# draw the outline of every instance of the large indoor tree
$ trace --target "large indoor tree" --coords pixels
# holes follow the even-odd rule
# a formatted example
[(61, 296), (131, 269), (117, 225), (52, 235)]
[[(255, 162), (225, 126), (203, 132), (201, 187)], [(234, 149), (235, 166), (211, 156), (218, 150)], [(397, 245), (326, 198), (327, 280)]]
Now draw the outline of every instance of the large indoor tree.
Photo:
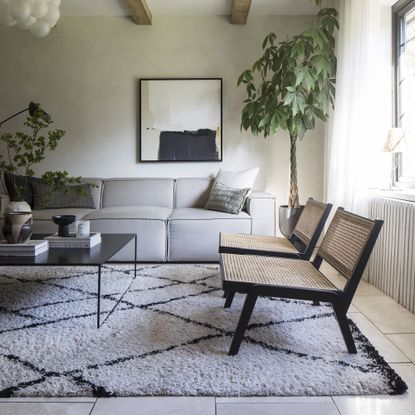
[[(255, 135), (262, 135), (266, 137), (275, 133), (279, 128), (289, 132), (290, 142), (290, 186), (288, 208), (300, 208), (297, 181), (296, 145), (298, 140), (303, 138), (307, 130), (314, 129), (316, 118), (324, 121), (328, 119), (330, 108), (334, 103), (336, 72), (335, 39), (334, 34), (338, 28), (337, 11), (332, 8), (322, 8), (309, 29), (300, 34), (284, 40), (277, 42), (277, 36), (274, 32), (266, 36), (262, 44), (263, 54), (251, 67), (243, 72), (239, 78), (238, 85), (245, 84), (247, 95), (242, 112), (241, 129), (249, 130)], [(316, 0), (317, 5), (321, 6), (321, 0)]]

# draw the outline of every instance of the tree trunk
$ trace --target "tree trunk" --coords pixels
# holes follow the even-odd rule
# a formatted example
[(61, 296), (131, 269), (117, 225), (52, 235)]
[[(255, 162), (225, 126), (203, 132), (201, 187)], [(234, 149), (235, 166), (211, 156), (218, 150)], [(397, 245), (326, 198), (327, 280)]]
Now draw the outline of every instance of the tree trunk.
[(288, 206), (292, 208), (296, 208), (300, 207), (298, 194), (297, 177), (297, 170), (296, 149), (296, 145), (297, 137), (295, 137), (290, 134), (290, 186)]

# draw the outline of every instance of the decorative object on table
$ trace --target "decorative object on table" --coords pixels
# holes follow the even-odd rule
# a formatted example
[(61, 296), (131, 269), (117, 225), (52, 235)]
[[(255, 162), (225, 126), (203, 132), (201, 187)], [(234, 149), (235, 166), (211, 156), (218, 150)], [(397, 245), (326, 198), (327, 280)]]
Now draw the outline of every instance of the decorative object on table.
[[(29, 213), (34, 205), (34, 186), (48, 186), (48, 191), (42, 192), (46, 204), (49, 199), (53, 199), (54, 192), (67, 193), (74, 193), (88, 197), (85, 186), (91, 186), (90, 184), (82, 185), (80, 177), (70, 177), (67, 171), (47, 171), (39, 178), (34, 178), (33, 167), (44, 160), (46, 152), (55, 150), (60, 140), (66, 133), (62, 130), (49, 130), (46, 135), (42, 135), (42, 130), (50, 126), (53, 122), (50, 115), (41, 108), (39, 104), (30, 101), (29, 106), (0, 122), (0, 126), (18, 115), (28, 111), (29, 115), (24, 125), (29, 129), (29, 133), (17, 132), (15, 134), (5, 133), (0, 136), (0, 140), (5, 146), (7, 156), (0, 155), (0, 172), (4, 177), (4, 181), (12, 202), (6, 208), (6, 213)], [(80, 185), (80, 186), (68, 186), (70, 185)]]
[(42, 253), (48, 251), (49, 246), (48, 241), (42, 240), (30, 240), (26, 242), (14, 245), (9, 243), (0, 243), (0, 256), (27, 256), (31, 257), (40, 255)]
[[(112, 295), (103, 297), (102, 318), (109, 316), (102, 326), (102, 332), (92, 329), (94, 314), (94, 269), (75, 266), (59, 267), (26, 267), (23, 276), (20, 267), (9, 267), (1, 273), (2, 306), (14, 313), (10, 318), (3, 318), (0, 340), (3, 349), (14, 353), (0, 360), (0, 389), (3, 397), (56, 396), (191, 396), (291, 396), (402, 394), (408, 389), (399, 374), (405, 375), (404, 365), (389, 365), (353, 321), (348, 320), (360, 354), (350, 355), (346, 352), (331, 306), (323, 303), (318, 308), (309, 301), (273, 300), (263, 297), (257, 303), (254, 325), (250, 327), (248, 337), (238, 358), (225, 356), (233, 329), (243, 306), (243, 296), (235, 296), (233, 307), (223, 312), (223, 301), (220, 288), (219, 268), (218, 264), (160, 264), (156, 267), (152, 264), (141, 264), (134, 279), (133, 264), (108, 264), (102, 268), (103, 291)], [(35, 320), (27, 315), (30, 311), (43, 319)], [(16, 361), (16, 355), (25, 357)], [(11, 361), (16, 369), (10, 370)], [(136, 335), (140, 328), (143, 335)], [(112, 305), (117, 306), (111, 314)]]
[(68, 237), (69, 235), (69, 225), (76, 221), (76, 215), (55, 215), (57, 216), (52, 216), (52, 218), (53, 222), (59, 226), (58, 231), (58, 236), (61, 237)]
[[(298, 196), (296, 146), (298, 140), (303, 138), (307, 130), (314, 129), (316, 118), (325, 121), (329, 118), (329, 111), (334, 102), (336, 74), (335, 40), (334, 33), (338, 27), (337, 12), (334, 8), (321, 8), (310, 28), (300, 34), (276, 43), (277, 37), (275, 33), (271, 33), (262, 41), (263, 55), (248, 69), (243, 72), (238, 80), (238, 86), (244, 83), (247, 95), (242, 112), (241, 129), (249, 130), (255, 135), (269, 136), (279, 129), (287, 130), (290, 138), (290, 185), (288, 205), (280, 208), (287, 213), (281, 215), (281, 220), (286, 221), (292, 230), (299, 216), (301, 209)], [(315, 0), (317, 6), (321, 6), (323, 0)]]
[(165, 162), (194, 161), (222, 161), (222, 79), (218, 78), (194, 79), (140, 79), (140, 127), (139, 158), (140, 162), (150, 162), (161, 161)]
[(206, 209), (211, 210), (219, 211), (227, 213), (236, 214), (240, 213), (244, 205), (246, 197), (250, 190), (249, 188), (241, 189), (234, 188), (226, 186), (219, 182), (215, 182), (213, 186), (208, 200), (205, 206)]
[(24, 243), (29, 240), (32, 234), (32, 230), (33, 220), (31, 212), (15, 212), (11, 213), (7, 212), (4, 215), (4, 221), (3, 225), (2, 230), (3, 235), (9, 244), (19, 244)]
[(389, 188), (388, 190), (392, 190), (399, 179), (399, 165), (401, 164), (402, 156), (402, 145), (405, 139), (405, 130), (402, 128), (391, 128), (388, 132), (384, 145), (383, 151), (391, 154), (391, 170)]
[(80, 220), (76, 222), (76, 234), (77, 238), (82, 238), (89, 237), (90, 235), (90, 221), (86, 220)]
[(59, 8), (60, 4), (60, 0), (0, 0), (0, 20), (5, 25), (9, 27), (14, 26), (24, 30), (29, 30), (35, 37), (44, 37), (48, 35), (53, 27), (56, 25), (60, 17), (60, 12)]
[(81, 237), (76, 234), (69, 234), (63, 237), (58, 234), (56, 234), (45, 237), (45, 240), (49, 240), (49, 246), (52, 248), (91, 248), (95, 246), (100, 244), (102, 240), (101, 233), (92, 233), (87, 236)]

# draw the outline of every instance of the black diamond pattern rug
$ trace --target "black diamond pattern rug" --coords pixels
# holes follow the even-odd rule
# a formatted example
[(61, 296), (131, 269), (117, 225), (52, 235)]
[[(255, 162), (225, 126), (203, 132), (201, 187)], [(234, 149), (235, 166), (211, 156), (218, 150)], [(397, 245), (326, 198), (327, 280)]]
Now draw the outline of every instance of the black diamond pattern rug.
[(154, 395), (190, 396), (195, 395), (214, 396), (400, 394), (406, 390), (406, 385), (350, 320), (358, 351), (356, 356), (347, 353), (331, 308), (325, 305), (317, 307), (307, 302), (260, 298), (254, 311), (245, 339), (237, 356), (229, 357), (227, 353), (243, 302), (242, 296), (236, 296), (231, 309), (224, 309), (218, 266), (214, 265), (192, 265), (162, 264), (141, 266), (135, 279), (132, 265), (107, 265), (103, 269), (102, 328), (96, 329), (97, 276), (94, 268), (80, 267), (65, 268), (51, 267), (3, 267), (0, 271), (0, 396), (131, 396)]

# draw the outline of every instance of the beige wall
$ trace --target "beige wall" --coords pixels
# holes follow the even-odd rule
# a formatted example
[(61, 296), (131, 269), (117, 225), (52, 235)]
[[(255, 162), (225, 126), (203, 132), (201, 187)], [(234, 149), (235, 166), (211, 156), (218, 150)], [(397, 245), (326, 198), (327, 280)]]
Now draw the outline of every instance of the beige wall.
[[(13, 28), (0, 27), (0, 119), (22, 108), (31, 100), (41, 103), (54, 118), (56, 127), (64, 129), (67, 133), (56, 151), (50, 154), (36, 173), (41, 173), (48, 169), (65, 169), (74, 175), (111, 177), (116, 176), (207, 176), (216, 173), (218, 169), (242, 169), (257, 166), (262, 168), (255, 187), (275, 193), (280, 204), (287, 203), (288, 183), (288, 137), (284, 131), (267, 140), (240, 132), (239, 125), (244, 91), (235, 87), (239, 74), (259, 56), (262, 39), (271, 31), (275, 31), (280, 37), (301, 32), (311, 17), (268, 17), (250, 16), (247, 26), (230, 25), (225, 17), (155, 17), (153, 26), (136, 26), (128, 18), (112, 17), (68, 17), (63, 19), (47, 38), (38, 39), (26, 32)], [(224, 161), (220, 163), (137, 164), (137, 80), (141, 77), (223, 77)], [(302, 202), (310, 195), (321, 199), (323, 192), (323, 127), (320, 123), (314, 131), (308, 133), (298, 147), (299, 182)], [(14, 130), (24, 121), (22, 117), (3, 126), (1, 131)]]

